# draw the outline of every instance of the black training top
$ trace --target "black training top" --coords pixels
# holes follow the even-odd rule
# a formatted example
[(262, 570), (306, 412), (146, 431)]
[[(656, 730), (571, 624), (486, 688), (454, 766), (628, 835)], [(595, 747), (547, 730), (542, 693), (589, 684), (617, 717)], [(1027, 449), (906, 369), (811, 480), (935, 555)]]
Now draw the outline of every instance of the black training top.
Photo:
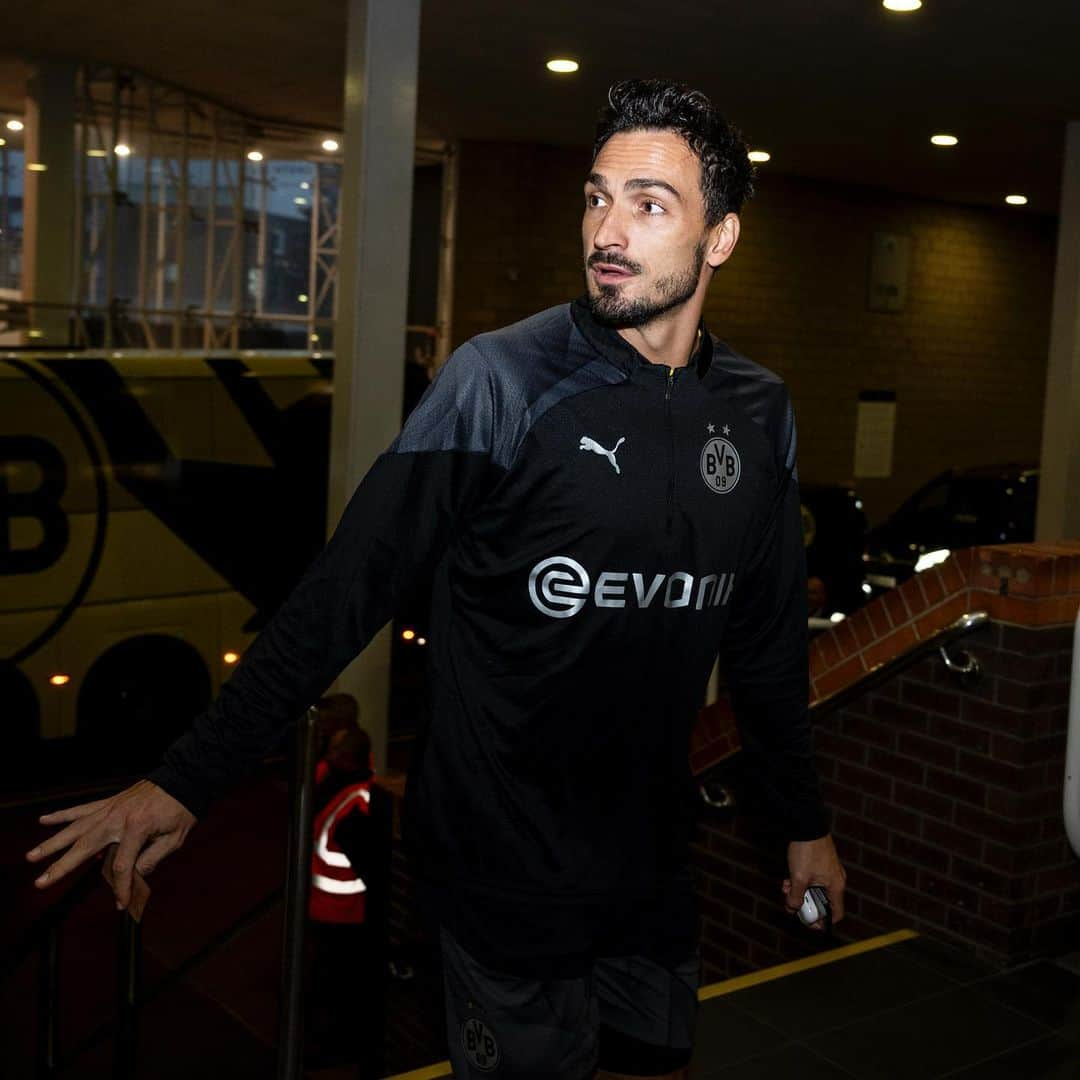
[(473, 339), (452, 354), (396, 439), (358, 486), (330, 543), (250, 649), (216, 701), (172, 747), (151, 779), (200, 816), (226, 784), (270, 749), (282, 731), (368, 642), (418, 582), (432, 582), (429, 656), (432, 725), (408, 781), (407, 820), (421, 876), (439, 898), (440, 914), (466, 947), (482, 956), (526, 956), (588, 948), (603, 905), (651, 895), (687, 859), (692, 819), (687, 743), (713, 661), (721, 652), (747, 758), (779, 825), (788, 839), (813, 839), (828, 832), (808, 739), (805, 565), (795, 464), (796, 436), (790, 400), (780, 379), (704, 332), (693, 364), (676, 370), (650, 363), (578, 301)]

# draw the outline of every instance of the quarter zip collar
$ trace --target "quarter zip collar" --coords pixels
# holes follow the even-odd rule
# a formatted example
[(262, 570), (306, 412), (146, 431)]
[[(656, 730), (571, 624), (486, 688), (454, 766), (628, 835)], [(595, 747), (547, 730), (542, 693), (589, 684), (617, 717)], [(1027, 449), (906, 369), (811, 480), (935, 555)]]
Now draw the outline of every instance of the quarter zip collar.
[[(641, 367), (654, 368), (666, 375), (669, 371), (666, 365), (652, 363), (612, 328), (604, 326), (594, 318), (586, 298), (580, 297), (571, 302), (570, 309), (573, 323), (589, 344), (606, 359), (628, 375), (632, 374)], [(696, 348), (687, 367), (694, 367), (699, 379), (704, 377), (711, 365), (713, 352), (713, 339), (702, 321), (699, 325), (699, 335)]]

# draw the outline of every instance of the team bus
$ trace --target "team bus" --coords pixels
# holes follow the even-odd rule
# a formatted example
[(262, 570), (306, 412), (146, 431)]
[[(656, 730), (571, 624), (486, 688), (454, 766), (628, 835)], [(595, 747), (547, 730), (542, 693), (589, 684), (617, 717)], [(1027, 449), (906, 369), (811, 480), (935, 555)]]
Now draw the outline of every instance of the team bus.
[(316, 554), (325, 535), (331, 360), (327, 354), (234, 352), (180, 353), (18, 351), (0, 354), (0, 734), (8, 750), (35, 740), (64, 740), (134, 762), (154, 756), (208, 703), (254, 636)]

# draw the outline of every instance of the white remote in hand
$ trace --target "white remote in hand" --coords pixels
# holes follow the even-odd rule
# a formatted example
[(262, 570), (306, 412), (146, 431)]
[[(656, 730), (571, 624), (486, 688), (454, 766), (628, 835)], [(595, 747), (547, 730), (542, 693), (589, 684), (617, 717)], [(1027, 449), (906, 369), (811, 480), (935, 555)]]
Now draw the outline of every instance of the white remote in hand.
[(810, 886), (805, 893), (803, 903), (798, 912), (798, 916), (804, 925), (810, 926), (822, 920), (828, 921), (829, 911), (829, 903), (825, 889), (819, 886)]

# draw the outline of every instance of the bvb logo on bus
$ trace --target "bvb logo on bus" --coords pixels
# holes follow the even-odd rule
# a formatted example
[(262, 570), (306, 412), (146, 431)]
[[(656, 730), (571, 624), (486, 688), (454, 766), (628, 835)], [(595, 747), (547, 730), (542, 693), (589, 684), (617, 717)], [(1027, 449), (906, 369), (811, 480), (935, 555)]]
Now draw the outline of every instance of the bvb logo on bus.
[(733, 490), (739, 481), (741, 470), (741, 462), (738, 452), (726, 438), (715, 437), (709, 440), (703, 449), (700, 460), (701, 474), (707, 486), (715, 493), (726, 494)]
[[(17, 663), (34, 653), (61, 629), (85, 597), (102, 557), (107, 507), (102, 464), (90, 430), (58, 381), (45, 375), (36, 365), (17, 358), (0, 358), (14, 372), (1, 370), (4, 391), (13, 407), (8, 422), (15, 416), (33, 417), (34, 430), (0, 436), (0, 611), (32, 607), (29, 597), (45, 598), (53, 616), (43, 623), (28, 619), (23, 639), (7, 643), (8, 660)], [(79, 528), (72, 529), (72, 514), (78, 518)]]

